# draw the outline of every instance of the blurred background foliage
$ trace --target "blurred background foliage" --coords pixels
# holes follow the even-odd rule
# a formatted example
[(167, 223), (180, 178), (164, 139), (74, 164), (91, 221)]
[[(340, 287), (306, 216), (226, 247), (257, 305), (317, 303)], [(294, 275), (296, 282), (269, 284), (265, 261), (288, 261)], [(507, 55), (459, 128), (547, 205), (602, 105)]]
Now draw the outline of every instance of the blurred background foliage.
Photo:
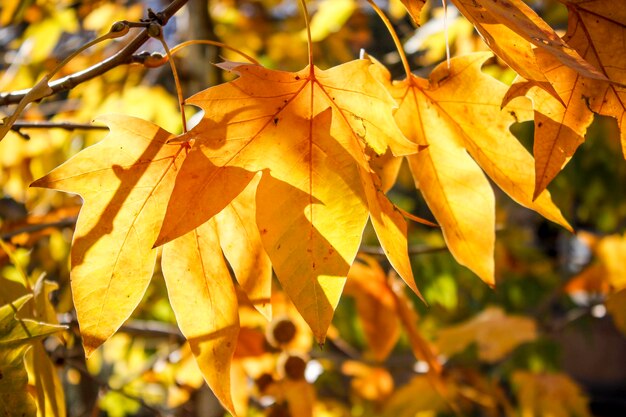
[[(232, 373), (236, 382), (235, 401), (250, 416), (559, 416), (624, 416), (626, 410), (626, 165), (621, 157), (615, 120), (596, 116), (584, 145), (550, 187), (553, 198), (579, 233), (572, 235), (498, 194), (497, 287), (491, 290), (447, 253), (440, 231), (411, 223), (410, 248), (415, 275), (428, 305), (406, 293), (381, 255), (373, 231), (367, 230), (359, 259), (352, 270), (325, 347), (314, 346), (309, 330), (277, 286), (273, 297), (274, 319), (268, 324), (241, 296), (241, 334)], [(221, 416), (225, 413), (204, 383), (188, 347), (178, 331), (159, 270), (144, 300), (129, 322), (86, 363), (82, 350), (70, 292), (68, 259), (72, 230), (81, 202), (76, 196), (28, 187), (31, 182), (106, 135), (104, 130), (17, 127), (0, 144), (0, 234), (0, 304), (4, 305), (30, 293), (34, 296), (20, 312), (21, 317), (70, 326), (62, 334), (34, 342), (26, 357), (29, 391), (37, 402), (40, 415), (99, 416)], [(32, 86), (69, 53), (109, 29), (116, 20), (139, 21), (149, 8), (162, 10), (165, 1), (35, 0), (3, 0), (0, 6), (0, 91), (14, 91)], [(190, 39), (217, 39), (254, 57), (270, 68), (296, 71), (307, 64), (306, 38), (299, 6), (295, 0), (193, 0), (164, 27), (169, 47)], [(180, 132), (179, 110), (169, 65), (148, 69), (140, 65), (124, 65), (28, 108), (20, 121), (86, 124), (99, 115), (114, 112), (141, 117), (174, 132)], [(354, 0), (309, 0), (316, 64), (324, 69), (357, 58), (362, 50), (382, 61), (396, 77), (403, 73), (398, 55), (384, 26), (365, 2)], [(487, 48), (472, 27), (450, 4), (445, 14), (439, 1), (427, 2), (419, 29), (412, 23), (399, 0), (377, 1), (393, 22), (416, 74), (426, 77), (434, 65), (446, 59), (446, 32), (452, 56)], [(185, 97), (233, 76), (211, 64), (242, 58), (229, 50), (197, 45), (184, 48), (176, 57)], [(402, 207), (422, 217), (432, 218), (405, 166), (389, 196)], [(125, 38), (97, 44), (64, 66), (58, 77), (78, 72), (113, 55), (123, 47)], [(553, 0), (537, 0), (528, 2), (558, 31), (566, 29), (567, 8)], [(495, 59), (483, 70), (508, 84), (516, 75)], [(532, 150), (533, 123), (527, 122), (512, 126), (520, 141)], [(149, 40), (144, 50), (163, 52), (160, 44)], [(10, 113), (11, 106), (0, 107), (2, 117)]]

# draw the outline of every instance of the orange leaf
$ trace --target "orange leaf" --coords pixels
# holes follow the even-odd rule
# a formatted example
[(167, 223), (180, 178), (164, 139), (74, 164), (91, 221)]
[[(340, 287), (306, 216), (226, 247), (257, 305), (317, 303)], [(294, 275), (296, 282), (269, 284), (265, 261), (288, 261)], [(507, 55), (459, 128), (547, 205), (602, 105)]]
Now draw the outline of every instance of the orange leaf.
[(535, 194), (539, 194), (549, 183), (569, 160), (579, 145), (583, 143), (586, 130), (593, 120), (593, 112), (616, 118), (621, 131), (622, 150), (626, 158), (626, 103), (626, 47), (623, 40), (626, 36), (626, 16), (622, 11), (626, 5), (624, 0), (609, 3), (600, 1), (575, 1), (565, 1), (568, 8), (568, 31), (564, 38), (583, 58), (600, 70), (609, 81), (589, 78), (588, 74), (579, 73), (569, 68), (557, 58), (542, 51), (537, 51), (537, 59), (546, 77), (554, 87), (565, 107), (543, 98), (535, 101), (535, 110), (538, 116), (535, 120), (535, 156), (537, 160), (537, 182)]
[[(571, 87), (562, 83), (555, 83), (556, 92), (565, 100), (567, 106), (540, 88), (534, 88), (534, 83), (521, 80), (514, 84), (504, 100), (524, 92), (533, 101), (534, 113), (535, 136), (533, 153), (535, 157), (535, 184), (533, 198), (537, 198), (568, 161), (580, 144), (584, 143), (584, 136), (593, 119), (593, 115), (586, 105), (585, 100), (576, 86), (572, 91), (566, 91)], [(565, 70), (572, 76), (579, 78), (573, 71)]]
[(488, 45), (493, 51), (519, 74), (527, 79), (541, 83), (546, 90), (552, 92), (550, 87), (535, 56), (535, 50), (544, 51), (570, 68), (585, 76), (600, 79), (605, 79), (604, 75), (583, 59), (578, 53), (556, 34), (552, 28), (544, 21), (527, 5), (521, 0), (453, 0), (453, 2), (465, 17), (473, 23)]
[(481, 66), (491, 55), (485, 52), (451, 59), (450, 70), (444, 63), (433, 70), (429, 81), (413, 76), (408, 80), (391, 83), (386, 74), (386, 84), (400, 105), (395, 116), (405, 135), (420, 146), (420, 153), (407, 157), (416, 183), (441, 227), (448, 246), (458, 262), (468, 267), (490, 285), (494, 284), (493, 256), (495, 236), (495, 202), (493, 191), (482, 170), (510, 196), (519, 203), (538, 212), (547, 218), (568, 228), (568, 224), (546, 192), (533, 202), (534, 180), (532, 176), (534, 162), (532, 157), (509, 131), (509, 126), (519, 119), (529, 118), (530, 114), (528, 107), (520, 104), (501, 109), (500, 105), (508, 87), (480, 71)]
[(420, 20), (420, 16), (423, 8), (427, 0), (400, 0), (413, 20), (418, 27), (421, 24)]
[(359, 59), (325, 71), (310, 66), (296, 73), (274, 71), (255, 65), (229, 63), (225, 66), (241, 75), (235, 81), (205, 90), (186, 102), (200, 106), (205, 112), (202, 122), (179, 140), (190, 139), (195, 143), (177, 178), (164, 223), (157, 244), (164, 243), (198, 226), (220, 211), (249, 183), (255, 172), (264, 171), (256, 194), (257, 208), (256, 218), (262, 241), (280, 282), (312, 329), (318, 341), (322, 341), (341, 293), (349, 267), (355, 257), (369, 211), (381, 241), (394, 265), (416, 291), (406, 250), (406, 224), (380, 190), (368, 164), (366, 146), (381, 154), (389, 147), (397, 156), (415, 152), (417, 147), (402, 135), (393, 118), (394, 100), (369, 72), (370, 62)]
[(210, 221), (191, 232), (165, 245), (163, 249), (162, 268), (168, 291), (168, 295), (179, 326), (183, 334), (187, 339), (204, 377), (216, 396), (233, 416), (235, 412), (231, 396), (230, 370), (231, 360), (236, 347), (239, 330), (238, 306), (235, 290), (228, 268), (222, 255), (218, 235), (214, 221)]
[(77, 223), (71, 250), (71, 280), (73, 297), (87, 357), (115, 332), (130, 315), (140, 301), (151, 279), (157, 254), (152, 247), (160, 228), (176, 174), (184, 156), (181, 146), (173, 146), (166, 143), (172, 137), (170, 133), (147, 121), (125, 116), (108, 116), (102, 119), (109, 125), (111, 132), (103, 141), (84, 150), (42, 178), (34, 182), (33, 186), (52, 188), (81, 195), (84, 201)]

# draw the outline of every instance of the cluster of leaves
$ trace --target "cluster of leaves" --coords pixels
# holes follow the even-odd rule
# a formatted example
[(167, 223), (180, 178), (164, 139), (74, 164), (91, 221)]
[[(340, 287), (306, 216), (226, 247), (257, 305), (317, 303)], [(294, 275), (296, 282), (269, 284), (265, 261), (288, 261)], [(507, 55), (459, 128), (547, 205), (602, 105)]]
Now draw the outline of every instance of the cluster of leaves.
[[(31, 184), (77, 194), (84, 200), (72, 239), (70, 260), (72, 297), (85, 354), (89, 357), (121, 328), (144, 298), (154, 275), (163, 276), (174, 319), (188, 344), (183, 357), (196, 360), (200, 371), (222, 405), (232, 414), (245, 415), (253, 393), (240, 394), (236, 388), (248, 377), (256, 382), (259, 403), (267, 395), (275, 401), (268, 414), (310, 415), (324, 406), (303, 377), (310, 350), (309, 328), (317, 342), (344, 343), (331, 323), (343, 292), (353, 298), (362, 327), (367, 360), (359, 356), (340, 365), (340, 373), (351, 378), (353, 395), (382, 415), (413, 415), (420, 411), (464, 413), (476, 408), (511, 412), (512, 405), (495, 381), (471, 371), (444, 373), (441, 356), (454, 357), (476, 346), (476, 361), (493, 365), (505, 359), (518, 345), (538, 339), (536, 324), (531, 318), (507, 315), (499, 308), (488, 308), (466, 323), (440, 329), (433, 344), (416, 325), (418, 316), (399, 282), (399, 278), (420, 298), (424, 298), (413, 274), (406, 218), (425, 223), (390, 201), (386, 194), (397, 182), (403, 159), (407, 161), (414, 182), (435, 219), (451, 254), (488, 284), (495, 285), (496, 196), (489, 179), (515, 201), (571, 231), (546, 188), (580, 145), (595, 113), (615, 117), (622, 128), (625, 54), (623, 42), (606, 42), (606, 32), (626, 34), (625, 18), (599, 2), (567, 1), (569, 30), (562, 38), (522, 0), (453, 0), (454, 5), (476, 28), (496, 56), (519, 75), (510, 87), (482, 71), (492, 52), (459, 55), (434, 67), (427, 79), (413, 74), (402, 51), (406, 79), (394, 81), (386, 66), (368, 56), (323, 70), (314, 65), (312, 40), (321, 41), (331, 32), (324, 24), (336, 6), (322, 0), (310, 25), (308, 65), (302, 70), (276, 70), (260, 64), (229, 61), (218, 65), (236, 78), (201, 91), (184, 102), (201, 108), (194, 126), (175, 135), (175, 109), (145, 106), (146, 116), (111, 115), (98, 118), (110, 129), (107, 136)], [(578, 388), (566, 376), (534, 374), (518, 370), (511, 373), (521, 409), (532, 413), (547, 396), (545, 387), (557, 387), (559, 413), (587, 412)], [(383, 365), (400, 339), (404, 327), (408, 345), (428, 371), (394, 392), (394, 378)], [(624, 253), (608, 243), (597, 245), (602, 263), (586, 275), (611, 271), (608, 306), (623, 327), (623, 268), (611, 261), (611, 252)], [(355, 263), (368, 221), (392, 270), (387, 274), (375, 260), (364, 255)], [(513, 123), (534, 119), (534, 158), (509, 130)], [(39, 411), (59, 402), (52, 380), (38, 383)], [(2, 299), (19, 307), (24, 292), (39, 293), (29, 286), (33, 279), (24, 274), (21, 290)], [(402, 0), (409, 15), (419, 24), (424, 2)], [(20, 107), (48, 93), (48, 78), (21, 101)], [(356, 2), (345, 1), (335, 19), (347, 18), (357, 9)], [(52, 374), (42, 346), (38, 345), (35, 362)], [(93, 103), (83, 114), (102, 113), (107, 106)], [(267, 337), (259, 330), (263, 319), (272, 323)], [(6, 363), (21, 363), (23, 349)], [(281, 325), (294, 331), (282, 339)], [(300, 54), (308, 47), (299, 34)], [(40, 319), (52, 324), (54, 315), (47, 314)], [(84, 83), (70, 93), (90, 88)], [(626, 150), (626, 135), (621, 134), (622, 148)], [(177, 361), (174, 370), (190, 362)], [(127, 95), (121, 100), (134, 109)]]

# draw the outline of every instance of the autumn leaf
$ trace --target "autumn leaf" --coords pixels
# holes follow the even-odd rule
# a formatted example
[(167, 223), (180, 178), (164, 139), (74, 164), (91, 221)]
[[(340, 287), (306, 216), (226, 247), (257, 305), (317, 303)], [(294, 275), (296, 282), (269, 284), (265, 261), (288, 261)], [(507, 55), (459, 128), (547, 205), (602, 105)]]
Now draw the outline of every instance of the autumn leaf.
[[(37, 343), (27, 352), (26, 366), (34, 385), (38, 407), (44, 415), (59, 417), (66, 417), (66, 407), (62, 384), (55, 366), (42, 343)], [(57, 283), (44, 280), (43, 274), (37, 281), (33, 289), (34, 297), (34, 305), (32, 317), (54, 325), (58, 325), (57, 316), (51, 301), (51, 293), (59, 287)]]
[[(596, 257), (596, 261), (581, 272), (570, 279), (565, 287), (565, 291), (573, 295), (579, 292), (593, 293), (606, 295), (615, 292), (626, 289), (626, 266), (623, 261), (626, 251), (626, 235), (613, 234), (596, 239), (591, 248), (592, 251)], [(581, 233), (583, 239), (586, 235)]]
[(521, 415), (532, 417), (565, 417), (572, 416), (587, 417), (591, 416), (588, 406), (588, 401), (581, 388), (567, 375), (558, 373), (550, 374), (533, 373), (522, 371), (517, 371), (512, 375), (512, 380), (520, 406)]
[(404, 6), (416, 25), (420, 25), (421, 23), (420, 18), (422, 10), (427, 0), (401, 0), (401, 2)]
[(451, 356), (462, 351), (471, 344), (477, 344), (479, 358), (484, 361), (493, 363), (502, 359), (520, 344), (534, 340), (537, 336), (536, 323), (528, 317), (507, 315), (498, 307), (489, 307), (472, 319), (458, 325), (445, 328), (439, 331), (437, 345), (443, 355)]
[(270, 258), (278, 279), (312, 329), (317, 339), (322, 341), (341, 293), (351, 263), (356, 255), (368, 214), (391, 262), (410, 286), (416, 291), (406, 248), (406, 223), (381, 190), (380, 182), (369, 167), (366, 146), (381, 154), (389, 147), (397, 156), (415, 152), (416, 146), (404, 138), (394, 121), (392, 112), (395, 102), (369, 72), (370, 62), (359, 59), (325, 71), (310, 66), (296, 73), (269, 70), (256, 65), (229, 63), (225, 66), (240, 75), (235, 81), (208, 89), (190, 98), (187, 103), (201, 107), (205, 113), (202, 121), (187, 134), (176, 140), (193, 140), (193, 146), (178, 175), (157, 245), (167, 242), (193, 229), (218, 213), (247, 186), (255, 172), (263, 171), (256, 193), (256, 219), (264, 247)]
[(622, 41), (626, 34), (626, 15), (620, 12), (626, 7), (624, 0), (611, 4), (599, 1), (565, 1), (568, 11), (568, 31), (563, 39), (570, 45), (587, 61), (598, 69), (609, 80), (594, 79), (583, 73), (577, 72), (566, 66), (560, 59), (543, 51), (537, 51), (537, 58), (541, 68), (559, 96), (560, 100), (537, 92), (531, 92), (534, 101), (535, 119), (535, 133), (534, 154), (537, 161), (535, 195), (539, 195), (567, 163), (584, 140), (585, 133), (593, 118), (593, 113), (614, 117), (617, 121), (621, 131), (622, 152), (626, 158), (626, 130), (624, 126), (626, 118), (626, 47)]
[(149, 122), (125, 116), (108, 116), (102, 119), (112, 129), (103, 141), (84, 150), (42, 178), (34, 182), (33, 186), (51, 188), (81, 195), (85, 203), (78, 217), (71, 250), (71, 275), (72, 293), (87, 357), (117, 330), (140, 302), (152, 276), (158, 250), (152, 248), (159, 231), (176, 174), (185, 154), (180, 146), (167, 144), (167, 140), (173, 137), (170, 133)]
[[(404, 134), (420, 146), (419, 153), (408, 157), (410, 167), (418, 187), (442, 229), (447, 245), (457, 261), (474, 271), (482, 280), (491, 285), (495, 283), (493, 259), (495, 235), (495, 200), (492, 189), (483, 171), (504, 191), (517, 202), (540, 213), (545, 217), (569, 229), (570, 227), (546, 192), (533, 202), (534, 180), (532, 176), (534, 164), (533, 158), (509, 131), (510, 124), (530, 117), (529, 107), (519, 103), (501, 110), (500, 105), (507, 89), (505, 85), (482, 72), (480, 67), (492, 55), (485, 52), (451, 59), (449, 70), (445, 63), (434, 69), (428, 81), (413, 75), (407, 80), (391, 82), (389, 74), (378, 67), (381, 77), (399, 104), (395, 117)], [(465, 89), (466, 85), (473, 85), (472, 89)]]
[(396, 312), (396, 300), (392, 291), (387, 284), (387, 276), (379, 264), (371, 257), (361, 254), (357, 257), (364, 263), (358, 261), (354, 262), (349, 272), (344, 294), (355, 297), (357, 311), (369, 349), (371, 349), (374, 359), (381, 362), (385, 360), (395, 345), (400, 335), (400, 322)]
[(3, 348), (17, 346), (27, 344), (60, 331), (66, 329), (66, 326), (55, 325), (37, 321), (30, 319), (19, 319), (14, 316), (24, 305), (28, 301), (32, 298), (32, 295), (24, 295), (16, 300), (0, 307), (0, 344)]
[(231, 414), (235, 415), (235, 410), (231, 396), (230, 369), (231, 360), (235, 350), (239, 331), (239, 322), (237, 298), (228, 267), (222, 255), (215, 220), (211, 220), (193, 231), (165, 245), (163, 249), (162, 268), (168, 291), (168, 295), (179, 326), (183, 334), (187, 339), (204, 377), (216, 396)]
[(520, 0), (453, 0), (453, 2), (464, 16), (473, 23), (487, 44), (493, 51), (519, 74), (525, 78), (536, 82), (549, 92), (553, 92), (550, 84), (543, 73), (542, 68), (538, 63), (535, 55), (536, 51), (544, 51), (573, 70), (585, 76), (600, 79), (605, 79), (603, 75), (581, 57), (577, 52), (555, 33), (553, 29), (526, 4)]
[(349, 360), (342, 364), (341, 370), (343, 374), (352, 377), (351, 383), (351, 387), (354, 392), (361, 397), (369, 401), (373, 401), (382, 402), (388, 398), (393, 392), (394, 386), (393, 378), (386, 368), (369, 366), (361, 362)]
[[(535, 85), (532, 81), (519, 80), (511, 86), (504, 100), (505, 104), (510, 99), (523, 93), (533, 101), (535, 136), (533, 151), (535, 158), (535, 185), (533, 197), (537, 196), (543, 192), (549, 183), (560, 171), (569, 160), (579, 145), (583, 143), (586, 130), (593, 120), (593, 115), (584, 103), (584, 97), (578, 97), (579, 103), (572, 101), (572, 97), (566, 97), (567, 108), (562, 102)], [(568, 91), (564, 93), (561, 86), (557, 85), (556, 89), (557, 94), (569, 94)]]
[(423, 375), (416, 375), (407, 384), (397, 389), (385, 404), (382, 415), (385, 417), (413, 417), (417, 415), (435, 415), (438, 413), (443, 413), (450, 412), (450, 403), (453, 402), (458, 394), (453, 384), (446, 386), (446, 391), (447, 397), (443, 397), (440, 392), (434, 387), (428, 377)]
[(29, 294), (21, 297), (11, 303), (0, 306), (0, 413), (7, 416), (16, 415), (34, 417), (37, 411), (34, 402), (27, 389), (28, 377), (24, 363), (24, 356), (30, 345), (44, 337), (65, 329), (65, 326), (53, 325), (29, 319), (16, 319), (16, 314), (33, 296)]

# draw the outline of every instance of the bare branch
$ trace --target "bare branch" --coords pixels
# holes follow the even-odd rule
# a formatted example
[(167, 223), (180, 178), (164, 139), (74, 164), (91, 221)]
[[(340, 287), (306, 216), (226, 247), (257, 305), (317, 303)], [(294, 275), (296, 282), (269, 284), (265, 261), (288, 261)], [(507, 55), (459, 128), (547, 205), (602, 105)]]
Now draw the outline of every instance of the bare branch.
[[(442, 252), (448, 251), (447, 246), (437, 246), (417, 245), (413, 245), (408, 247), (408, 255), (419, 255)], [(381, 256), (385, 256), (385, 253), (382, 247), (378, 246), (373, 246), (363, 245), (359, 248), (359, 252), (361, 252), (370, 255)]]
[(28, 225), (14, 230), (9, 231), (0, 235), (0, 240), (8, 240), (15, 236), (19, 235), (23, 233), (32, 233), (50, 228), (54, 228), (61, 229), (68, 227), (72, 227), (75, 225), (77, 218), (75, 217), (70, 217), (55, 222), (45, 223), (40, 223)]
[(32, 121), (18, 120), (12, 125), (12, 130), (29, 129), (37, 128), (48, 129), (56, 128), (66, 130), (108, 130), (108, 127), (104, 125), (98, 125), (82, 123), (64, 122), (38, 121)]
[[(150, 38), (147, 28), (143, 28), (125, 47), (114, 55), (86, 69), (49, 83), (50, 91), (46, 96), (50, 96), (60, 92), (67, 91), (86, 81), (90, 80), (99, 76), (118, 66), (131, 63), (133, 54)], [(27, 89), (10, 92), (0, 93), (0, 106), (19, 103), (32, 89)], [(188, 0), (173, 0), (172, 3), (161, 12), (154, 14), (159, 18), (159, 22), (165, 25), (167, 22)]]

